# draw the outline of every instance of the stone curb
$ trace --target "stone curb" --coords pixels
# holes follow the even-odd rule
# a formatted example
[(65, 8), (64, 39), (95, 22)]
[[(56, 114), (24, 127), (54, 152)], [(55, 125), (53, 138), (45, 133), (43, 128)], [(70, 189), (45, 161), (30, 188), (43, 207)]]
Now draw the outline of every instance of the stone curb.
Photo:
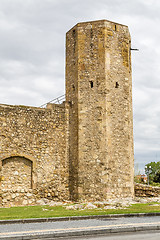
[(51, 222), (62, 221), (66, 221), (83, 220), (96, 219), (113, 218), (133, 217), (138, 217), (155, 216), (160, 216), (160, 212), (156, 212), (158, 213), (140, 213), (122, 214), (117, 214), (99, 215), (81, 216), (77, 216), (63, 217), (45, 218), (22, 219), (6, 220), (0, 220), (0, 225), (4, 224), (8, 224), (31, 223)]
[(121, 233), (147, 231), (153, 231), (160, 230), (160, 226), (156, 225), (149, 226), (143, 225), (145, 226), (129, 227), (115, 228), (101, 229), (95, 230), (97, 229), (79, 231), (75, 231), (56, 233), (55, 231), (55, 233), (37, 234), (18, 236), (14, 236), (0, 237), (0, 240), (28, 240), (32, 239), (36, 240), (43, 239), (54, 239), (66, 237), (74, 237), (83, 236), (108, 235), (115, 233)]

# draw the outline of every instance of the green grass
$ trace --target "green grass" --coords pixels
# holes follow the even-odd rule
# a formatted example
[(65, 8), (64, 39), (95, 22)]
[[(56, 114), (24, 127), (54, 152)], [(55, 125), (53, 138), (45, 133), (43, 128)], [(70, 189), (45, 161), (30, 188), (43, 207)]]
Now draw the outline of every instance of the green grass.
[(0, 220), (15, 219), (36, 218), (60, 217), (71, 216), (75, 216), (96, 215), (102, 215), (113, 214), (142, 213), (156, 212), (160, 212), (160, 204), (159, 202), (159, 206), (154, 206), (154, 203), (149, 203), (147, 204), (134, 204), (131, 206), (125, 209), (107, 210), (100, 209), (88, 210), (66, 210), (65, 207), (61, 206), (56, 207), (42, 206), (32, 206), (18, 207), (4, 208), (0, 208)]

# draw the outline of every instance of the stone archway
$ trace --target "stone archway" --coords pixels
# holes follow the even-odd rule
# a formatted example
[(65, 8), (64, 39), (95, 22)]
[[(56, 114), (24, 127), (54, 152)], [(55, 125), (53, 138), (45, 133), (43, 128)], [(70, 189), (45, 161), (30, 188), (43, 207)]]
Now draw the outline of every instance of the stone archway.
[(24, 157), (17, 156), (13, 156), (13, 157), (6, 158), (2, 160), (1, 180), (1, 188), (4, 190), (9, 190), (26, 189), (24, 190), (31, 189), (33, 186), (33, 166), (32, 161)]

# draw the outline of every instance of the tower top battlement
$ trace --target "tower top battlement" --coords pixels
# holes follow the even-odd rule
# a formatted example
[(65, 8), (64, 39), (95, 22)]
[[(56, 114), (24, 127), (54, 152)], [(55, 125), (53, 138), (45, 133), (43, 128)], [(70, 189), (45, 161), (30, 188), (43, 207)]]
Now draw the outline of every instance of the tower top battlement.
[(110, 25), (110, 27), (114, 25), (114, 26), (117, 25), (121, 26), (128, 29), (128, 26), (126, 25), (111, 21), (104, 19), (102, 20), (88, 21), (84, 22), (86, 21), (82, 22), (80, 22), (73, 26), (67, 33), (72, 30), (72, 29), (81, 25), (91, 24), (90, 25), (97, 23), (98, 24), (102, 23), (109, 27)]

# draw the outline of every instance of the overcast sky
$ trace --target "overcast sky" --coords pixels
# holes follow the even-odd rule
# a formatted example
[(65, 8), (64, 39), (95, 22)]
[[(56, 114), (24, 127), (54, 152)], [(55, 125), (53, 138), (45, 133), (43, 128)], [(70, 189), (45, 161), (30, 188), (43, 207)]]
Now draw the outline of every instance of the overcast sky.
[(140, 52), (132, 51), (133, 91), (134, 129), (135, 153), (135, 161), (142, 173), (145, 164), (151, 161), (160, 161), (160, 69), (159, 65), (160, 51), (160, 32), (159, 28), (160, 24), (160, 0), (56, 0), (0, 0), (0, 103), (9, 104), (39, 106), (65, 93), (65, 33), (73, 26), (79, 22), (104, 19), (127, 25), (128, 24), (132, 39), (132, 48), (138, 48)]

